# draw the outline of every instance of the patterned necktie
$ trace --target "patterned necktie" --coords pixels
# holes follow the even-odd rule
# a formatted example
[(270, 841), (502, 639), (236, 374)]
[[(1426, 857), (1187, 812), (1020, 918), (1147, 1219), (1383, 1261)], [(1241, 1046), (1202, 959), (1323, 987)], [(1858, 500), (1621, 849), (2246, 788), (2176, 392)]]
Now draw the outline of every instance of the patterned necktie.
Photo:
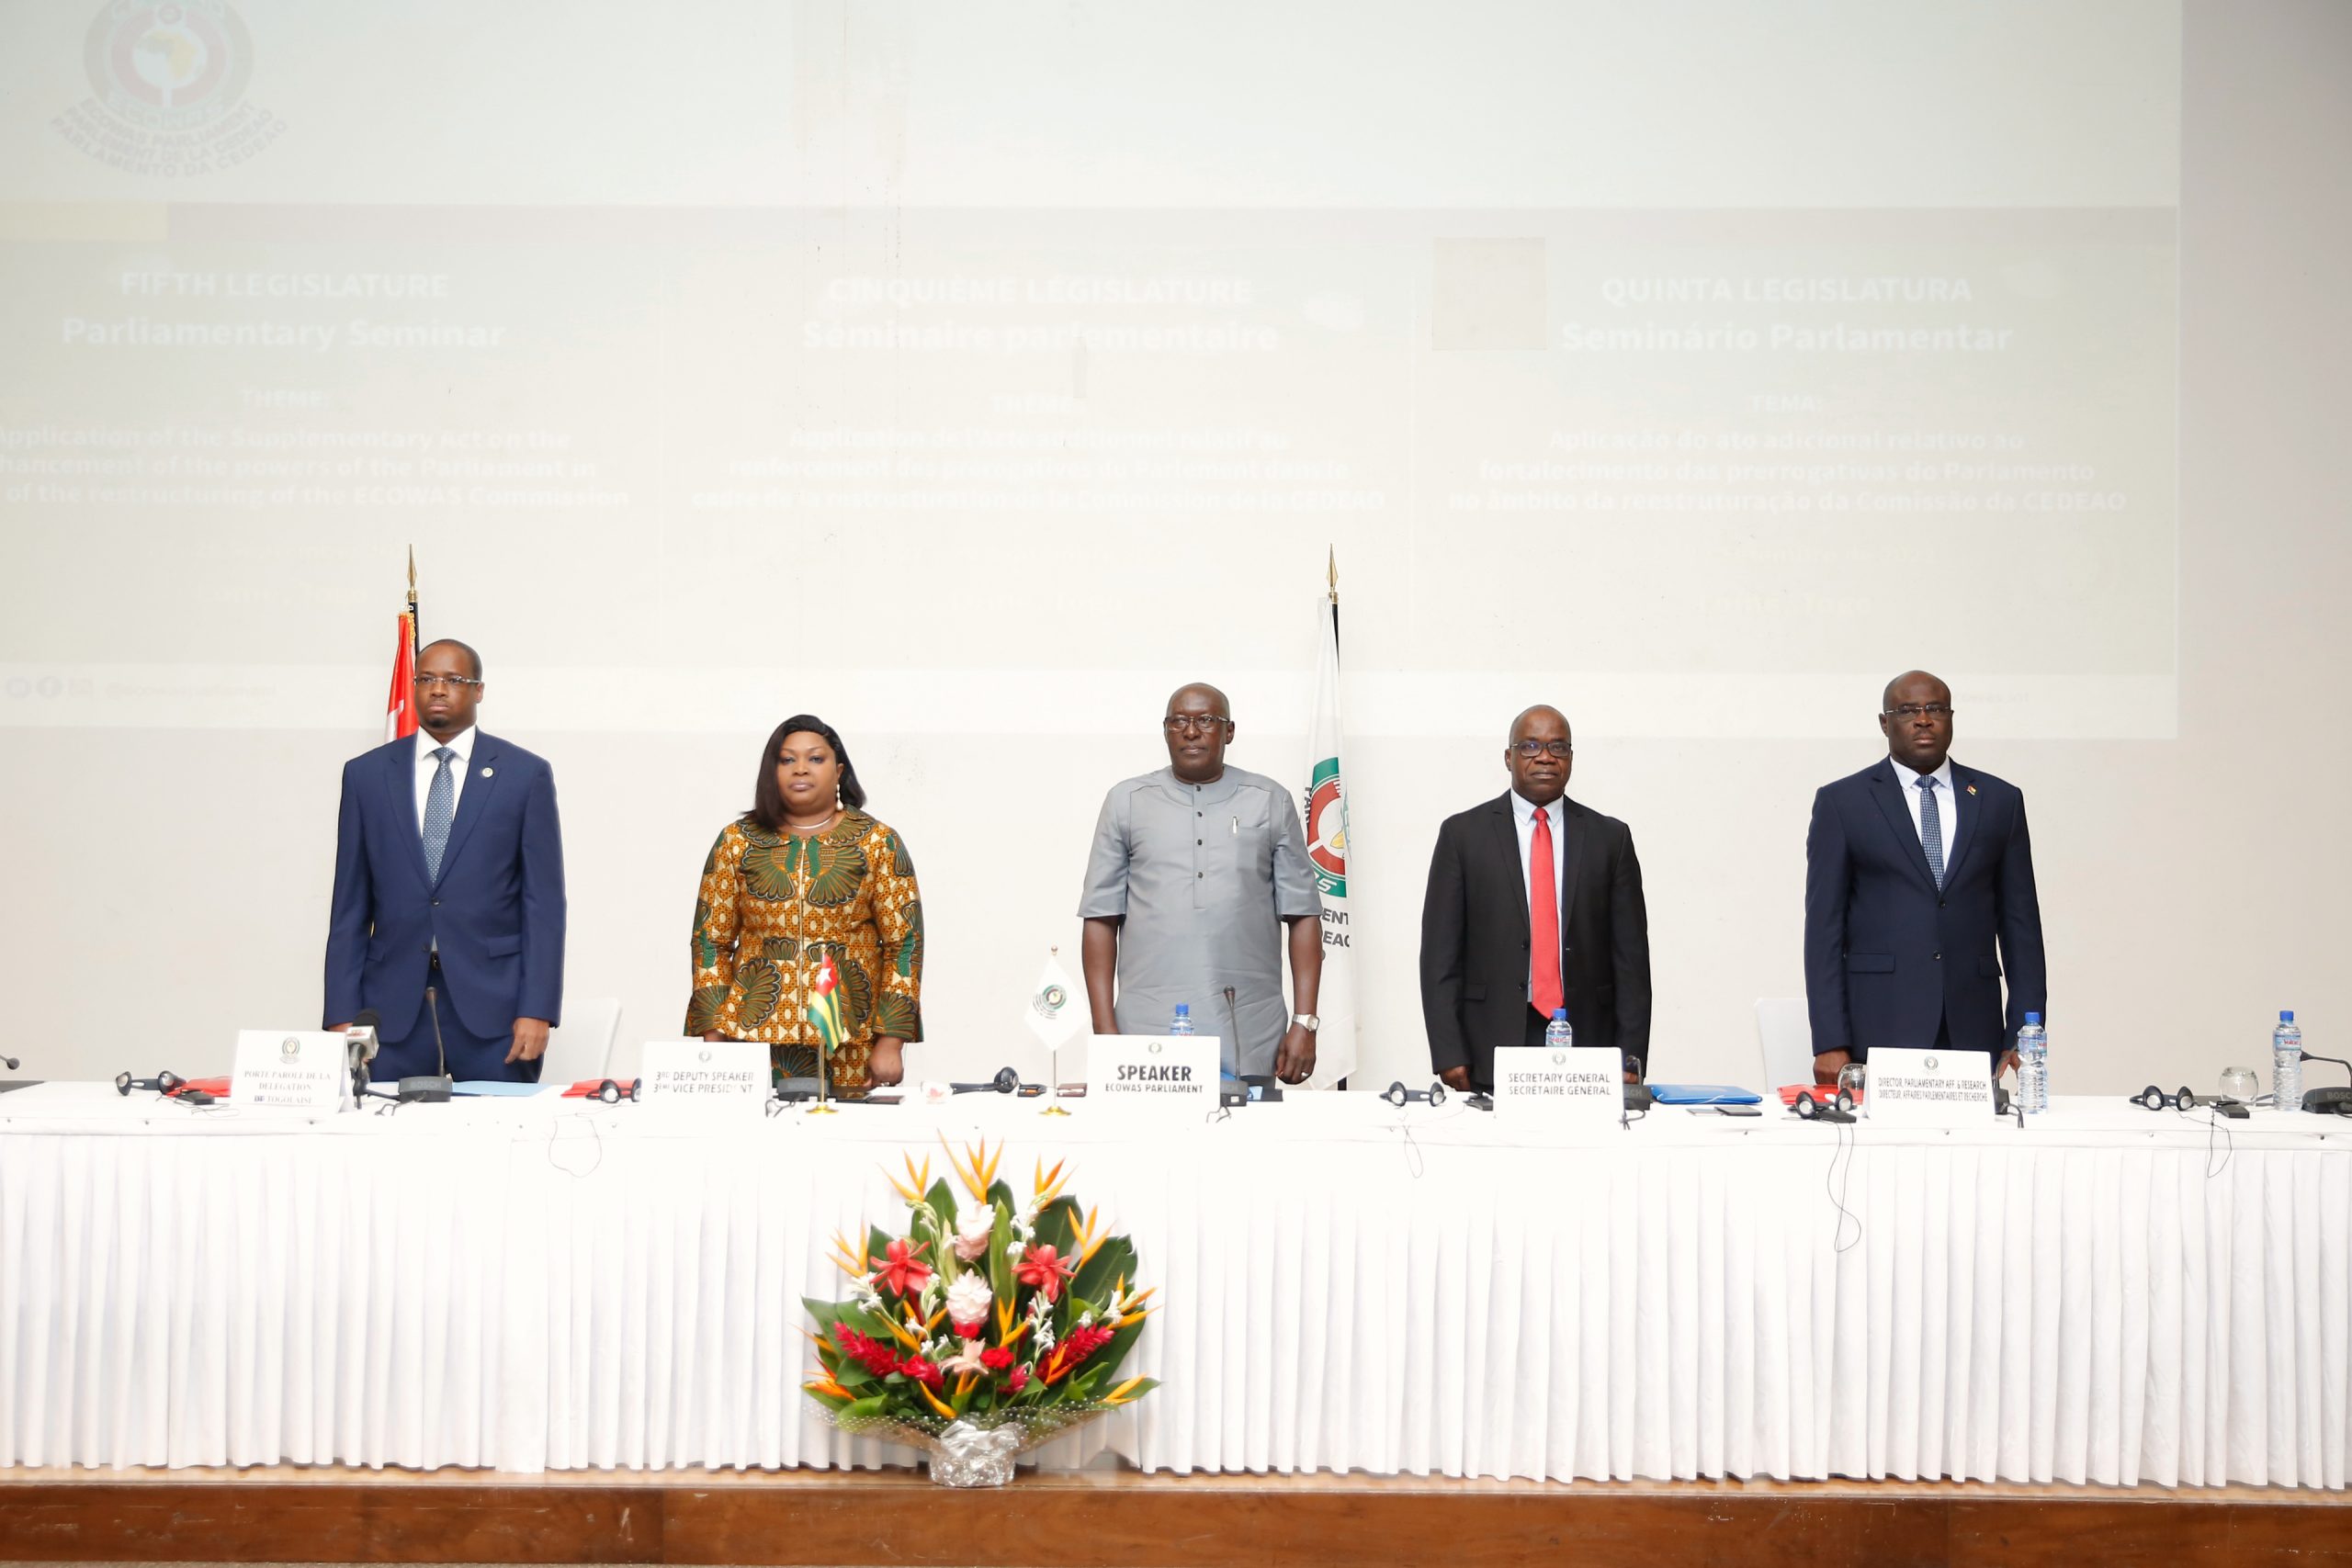
[(1532, 1006), (1548, 1021), (1563, 1004), (1560, 936), (1554, 867), (1554, 842), (1545, 809), (1539, 807), (1534, 811), (1532, 844), (1529, 869), (1532, 958), (1530, 999)]
[(439, 763), (428, 789), (422, 828), (423, 850), (430, 878), (437, 881), (454, 815), (455, 784), (449, 767), (458, 754), (450, 748), (441, 746), (430, 753)]
[(1920, 839), (1932, 878), (1939, 890), (1942, 886), (1945, 874), (1943, 842), (1937, 790), (1937, 780), (1932, 776), (1923, 776), (1917, 780), (1917, 786), (1920, 792)]

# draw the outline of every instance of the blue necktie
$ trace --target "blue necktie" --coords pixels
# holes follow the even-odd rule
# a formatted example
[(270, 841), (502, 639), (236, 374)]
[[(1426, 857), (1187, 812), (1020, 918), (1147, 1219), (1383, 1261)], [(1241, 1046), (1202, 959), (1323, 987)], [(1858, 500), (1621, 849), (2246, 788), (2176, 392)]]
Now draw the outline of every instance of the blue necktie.
[(1944, 879), (1943, 837), (1940, 824), (1936, 779), (1932, 776), (1923, 776), (1917, 780), (1917, 787), (1920, 790), (1920, 838), (1932, 879), (1939, 890)]
[(455, 787), (449, 766), (458, 754), (452, 749), (441, 746), (431, 753), (439, 764), (429, 786), (422, 827), (423, 850), (430, 879), (437, 881), (453, 819)]

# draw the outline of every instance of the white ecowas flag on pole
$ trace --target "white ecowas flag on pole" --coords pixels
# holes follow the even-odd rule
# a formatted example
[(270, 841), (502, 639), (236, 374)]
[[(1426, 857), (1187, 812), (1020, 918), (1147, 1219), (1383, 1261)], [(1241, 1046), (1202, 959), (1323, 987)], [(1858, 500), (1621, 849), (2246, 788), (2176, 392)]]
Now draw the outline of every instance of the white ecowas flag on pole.
[(1330, 565), (1329, 595), (1318, 605), (1318, 671), (1309, 728), (1308, 775), (1303, 807), (1308, 854), (1321, 896), (1324, 962), (1317, 998), (1317, 1065), (1305, 1088), (1332, 1089), (1354, 1071), (1358, 1058), (1357, 989), (1352, 950), (1348, 858), (1349, 843), (1347, 802), (1342, 758), (1338, 632), (1339, 603), (1335, 555)]

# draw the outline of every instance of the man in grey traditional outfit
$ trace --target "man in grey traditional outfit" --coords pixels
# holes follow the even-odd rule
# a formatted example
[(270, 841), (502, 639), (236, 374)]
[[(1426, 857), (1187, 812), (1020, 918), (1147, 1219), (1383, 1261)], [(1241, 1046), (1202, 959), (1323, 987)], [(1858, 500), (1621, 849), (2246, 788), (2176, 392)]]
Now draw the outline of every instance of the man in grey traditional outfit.
[[(1228, 1075), (1272, 1073), (1286, 1083), (1301, 1083), (1313, 1072), (1322, 951), (1320, 904), (1293, 796), (1272, 779), (1225, 766), (1224, 755), (1235, 729), (1226, 695), (1210, 685), (1193, 683), (1171, 695), (1163, 723), (1170, 766), (1122, 782), (1107, 794), (1097, 825), (1079, 914), (1084, 922), (1083, 969), (1095, 1032), (1164, 1033), (1178, 1004), (1186, 1004), (1200, 1033), (1220, 1036), (1223, 1070)], [(1286, 923), (1295, 1010), (1283, 1005), (1281, 923)]]

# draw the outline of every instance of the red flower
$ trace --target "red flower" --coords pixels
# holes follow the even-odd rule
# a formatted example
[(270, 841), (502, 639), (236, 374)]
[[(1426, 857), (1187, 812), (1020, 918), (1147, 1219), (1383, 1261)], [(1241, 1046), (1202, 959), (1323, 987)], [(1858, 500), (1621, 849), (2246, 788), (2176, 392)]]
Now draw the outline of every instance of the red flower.
[(981, 1360), (984, 1367), (991, 1371), (1001, 1371), (1013, 1364), (1016, 1359), (1011, 1348), (990, 1348), (981, 1351)]
[(1029, 1379), (1029, 1369), (1025, 1366), (1016, 1366), (1012, 1371), (1007, 1382), (1008, 1392), (1017, 1394), (1022, 1392)]
[(833, 1333), (841, 1350), (874, 1376), (884, 1377), (899, 1369), (899, 1360), (894, 1352), (873, 1338), (837, 1323)]
[(904, 1238), (890, 1241), (887, 1249), (887, 1260), (877, 1270), (875, 1277), (876, 1284), (903, 1297), (911, 1296), (922, 1290), (933, 1271), (919, 1258), (927, 1244), (911, 1244)]
[(1035, 1287), (1049, 1303), (1057, 1300), (1061, 1291), (1074, 1273), (1075, 1267), (1071, 1260), (1057, 1256), (1057, 1248), (1049, 1245), (1037, 1244), (1028, 1247), (1023, 1261), (1016, 1267), (1016, 1276), (1020, 1283)]
[(941, 1386), (944, 1380), (941, 1369), (928, 1359), (910, 1355), (899, 1362), (898, 1371), (910, 1379), (935, 1389)]
[(1114, 1330), (1106, 1326), (1096, 1325), (1072, 1327), (1060, 1342), (1066, 1353), (1066, 1365), (1075, 1365), (1109, 1342), (1114, 1336)]

